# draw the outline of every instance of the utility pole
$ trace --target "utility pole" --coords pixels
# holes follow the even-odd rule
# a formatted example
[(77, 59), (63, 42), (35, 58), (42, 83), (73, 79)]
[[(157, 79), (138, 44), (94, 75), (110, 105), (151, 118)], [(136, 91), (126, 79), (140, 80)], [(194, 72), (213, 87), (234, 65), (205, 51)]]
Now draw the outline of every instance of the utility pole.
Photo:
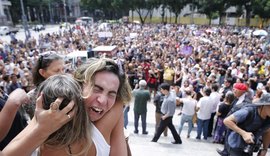
[(30, 32), (28, 28), (28, 25), (25, 13), (24, 7), (23, 0), (20, 0), (22, 15), (22, 20), (25, 33), (25, 41), (26, 43), (31, 36)]

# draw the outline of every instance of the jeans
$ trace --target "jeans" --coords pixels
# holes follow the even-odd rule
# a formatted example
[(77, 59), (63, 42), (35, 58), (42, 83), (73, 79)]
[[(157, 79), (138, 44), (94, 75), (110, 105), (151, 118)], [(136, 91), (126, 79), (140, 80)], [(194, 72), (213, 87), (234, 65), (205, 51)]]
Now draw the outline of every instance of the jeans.
[(128, 113), (130, 109), (130, 106), (126, 105), (124, 108), (124, 128), (127, 129), (128, 121)]
[(188, 122), (188, 135), (189, 137), (192, 130), (192, 126), (193, 122), (192, 124), (193, 115), (188, 115), (182, 114), (182, 115), (179, 127), (179, 136), (181, 133), (182, 129), (185, 122)]
[(201, 134), (203, 131), (203, 136), (205, 140), (207, 140), (208, 134), (208, 129), (209, 121), (210, 121), (209, 119), (205, 120), (202, 120), (198, 118), (197, 121), (197, 137), (195, 138), (200, 139), (201, 139)]
[(138, 131), (138, 122), (141, 115), (142, 128), (143, 132), (146, 132), (146, 117), (147, 113), (146, 112), (142, 113), (138, 113), (134, 111), (134, 125), (135, 131)]

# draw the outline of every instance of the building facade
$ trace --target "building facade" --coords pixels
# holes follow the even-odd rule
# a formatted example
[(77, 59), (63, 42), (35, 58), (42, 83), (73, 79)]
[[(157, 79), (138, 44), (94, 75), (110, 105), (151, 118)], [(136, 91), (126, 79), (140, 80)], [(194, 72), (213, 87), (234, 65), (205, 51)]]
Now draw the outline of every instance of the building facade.
[(12, 25), (12, 21), (9, 8), (11, 6), (11, 2), (7, 0), (0, 0), (0, 25)]

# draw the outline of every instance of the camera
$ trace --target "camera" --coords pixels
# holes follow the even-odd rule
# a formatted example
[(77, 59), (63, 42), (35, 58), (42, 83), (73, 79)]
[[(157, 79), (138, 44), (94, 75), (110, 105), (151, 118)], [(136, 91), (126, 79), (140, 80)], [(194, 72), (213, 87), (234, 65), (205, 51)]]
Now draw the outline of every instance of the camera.
[(253, 144), (249, 144), (245, 146), (243, 150), (244, 153), (253, 153)]
[(243, 152), (245, 153), (249, 153), (258, 152), (261, 146), (262, 142), (263, 141), (259, 138), (260, 139), (255, 139), (254, 135), (253, 138), (252, 138), (254, 142), (254, 144), (248, 144), (244, 147)]

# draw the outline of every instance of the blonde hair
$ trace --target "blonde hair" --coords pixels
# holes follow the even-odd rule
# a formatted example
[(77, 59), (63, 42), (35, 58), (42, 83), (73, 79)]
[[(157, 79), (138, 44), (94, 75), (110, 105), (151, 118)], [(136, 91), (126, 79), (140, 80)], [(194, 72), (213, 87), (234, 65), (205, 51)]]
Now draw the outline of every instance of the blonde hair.
[(79, 141), (85, 141), (86, 143), (84, 147), (80, 153), (74, 155), (80, 155), (87, 152), (91, 145), (91, 140), (90, 136), (91, 130), (91, 126), (89, 118), (84, 106), (82, 97), (81, 93), (82, 93), (80, 85), (71, 77), (73, 76), (65, 75), (55, 75), (50, 77), (40, 84), (39, 90), (37, 95), (42, 92), (43, 94), (43, 109), (50, 109), (50, 104), (55, 101), (59, 97), (65, 98), (62, 102), (59, 107), (60, 110), (64, 108), (72, 100), (75, 104), (73, 110), (75, 110), (75, 114), (72, 120), (67, 123), (55, 132), (51, 134), (48, 138), (43, 144), (47, 145), (52, 148), (64, 148), (70, 145)]
[(94, 83), (95, 74), (99, 72), (105, 71), (114, 73), (118, 78), (120, 83), (118, 89), (116, 101), (122, 102), (123, 104), (128, 103), (131, 99), (131, 88), (128, 82), (127, 77), (125, 73), (121, 73), (119, 68), (118, 66), (112, 59), (104, 58), (96, 59), (98, 58), (91, 58), (87, 63), (80, 66), (75, 72), (74, 77), (81, 85), (86, 84), (90, 84), (90, 88), (88, 89), (92, 90)]

